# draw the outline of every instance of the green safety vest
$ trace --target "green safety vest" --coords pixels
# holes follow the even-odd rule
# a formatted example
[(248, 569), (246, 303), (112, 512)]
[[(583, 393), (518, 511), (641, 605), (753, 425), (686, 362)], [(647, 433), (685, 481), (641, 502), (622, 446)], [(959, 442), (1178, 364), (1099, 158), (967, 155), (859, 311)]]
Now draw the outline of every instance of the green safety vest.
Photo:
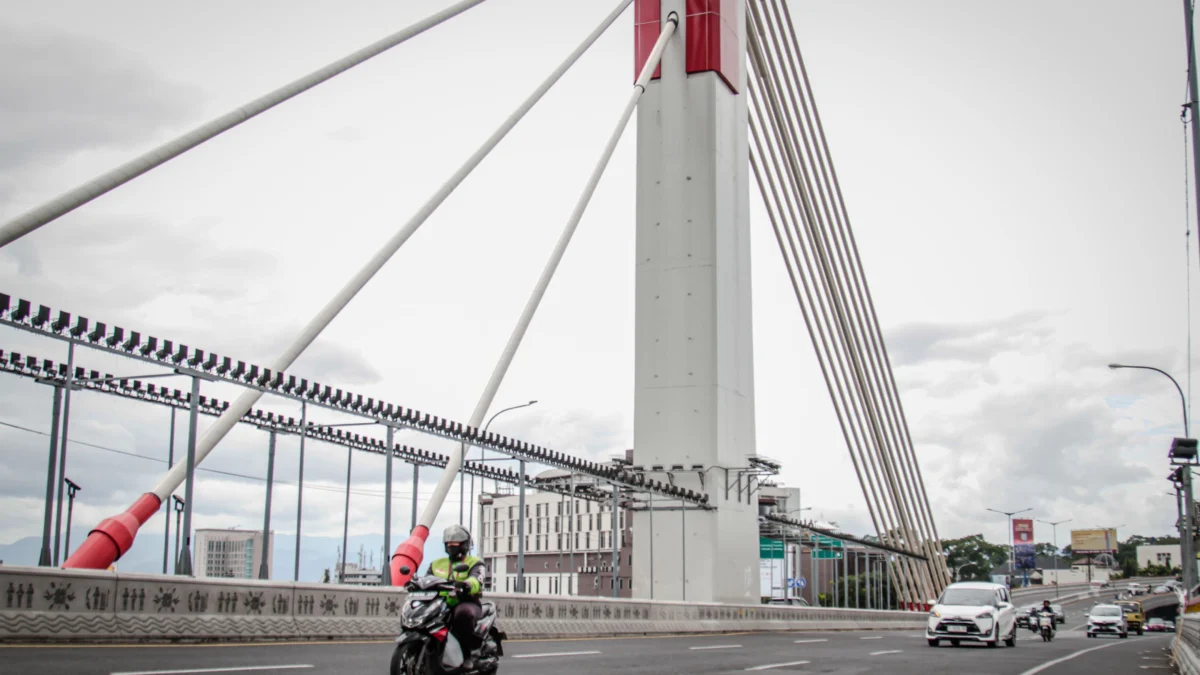
[[(468, 555), (460, 562), (469, 566), (466, 572), (454, 572), (448, 557), (435, 560), (430, 564), (430, 574), (452, 581), (466, 582), (470, 588), (470, 592), (474, 597), (481, 593), (482, 585), (479, 579), (470, 575), (471, 571), (478, 565), (483, 565), (483, 560), (477, 557)], [(458, 603), (458, 599), (447, 594), (447, 602), (452, 606)]]

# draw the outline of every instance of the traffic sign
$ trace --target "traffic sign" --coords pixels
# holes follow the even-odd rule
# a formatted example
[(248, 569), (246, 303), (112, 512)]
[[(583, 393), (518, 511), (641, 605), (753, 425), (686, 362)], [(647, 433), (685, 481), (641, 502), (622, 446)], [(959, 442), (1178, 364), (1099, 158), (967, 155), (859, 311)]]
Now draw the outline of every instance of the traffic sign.
[(842, 551), (826, 549), (823, 549), (815, 551), (815, 558), (819, 560), (822, 559), (837, 559), (839, 560), (843, 558), (843, 553)]
[(760, 537), (760, 559), (784, 559), (784, 546), (782, 541), (779, 541)]
[(806, 578), (802, 577), (797, 578), (788, 578), (788, 587), (793, 588), (804, 589), (807, 585)]
[(839, 540), (822, 535), (814, 535), (813, 540), (815, 545), (828, 548), (843, 548), (843, 543)]

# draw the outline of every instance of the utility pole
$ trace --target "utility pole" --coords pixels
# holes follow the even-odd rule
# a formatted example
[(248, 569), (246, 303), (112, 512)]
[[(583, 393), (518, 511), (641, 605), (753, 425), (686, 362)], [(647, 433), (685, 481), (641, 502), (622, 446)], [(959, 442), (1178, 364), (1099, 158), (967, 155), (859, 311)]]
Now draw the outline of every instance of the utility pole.
[[(1193, 0), (1183, 0), (1185, 23), (1186, 44), (1188, 63), (1188, 76), (1189, 90), (1188, 101), (1185, 107), (1189, 110), (1192, 136), (1193, 174), (1197, 197), (1196, 204), (1198, 222), (1200, 222), (1200, 118), (1198, 114), (1197, 98), (1198, 94), (1196, 57), (1194, 35), (1194, 13)], [(1200, 237), (1197, 244), (1200, 245)]]
[(1056, 598), (1060, 596), (1059, 581), (1059, 576), (1058, 572), (1059, 566), (1059, 551), (1057, 544), (1056, 528), (1058, 524), (1063, 524), (1069, 522), (1074, 519), (1070, 519), (1054, 522), (1044, 521), (1039, 519), (1038, 522), (1051, 525), (1053, 530), (1053, 537), (1055, 552), (1055, 594)]

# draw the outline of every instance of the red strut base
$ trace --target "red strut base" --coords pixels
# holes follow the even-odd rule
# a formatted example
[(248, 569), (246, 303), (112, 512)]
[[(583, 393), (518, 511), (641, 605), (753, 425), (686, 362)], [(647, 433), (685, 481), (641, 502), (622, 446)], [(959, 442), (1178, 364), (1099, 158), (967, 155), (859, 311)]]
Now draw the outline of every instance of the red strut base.
[(107, 569), (130, 548), (140, 527), (159, 509), (161, 502), (154, 493), (145, 493), (124, 513), (104, 520), (93, 529), (85, 541), (63, 564), (63, 568), (90, 569)]
[[(391, 581), (394, 586), (401, 586), (408, 582), (417, 571), (423, 559), (424, 546), (429, 534), (428, 528), (419, 524), (413, 531), (408, 539), (399, 545), (390, 561), (390, 567)], [(400, 569), (402, 566), (407, 567), (410, 571), (406, 574), (401, 573)]]

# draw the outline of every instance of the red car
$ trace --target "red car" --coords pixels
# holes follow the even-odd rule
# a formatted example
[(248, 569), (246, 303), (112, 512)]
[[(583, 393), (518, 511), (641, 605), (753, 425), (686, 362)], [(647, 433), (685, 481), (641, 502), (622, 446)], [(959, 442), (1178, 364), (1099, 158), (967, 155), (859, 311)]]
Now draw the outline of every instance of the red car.
[(1164, 620), (1156, 617), (1148, 620), (1145, 629), (1148, 632), (1168, 632), (1167, 626)]

